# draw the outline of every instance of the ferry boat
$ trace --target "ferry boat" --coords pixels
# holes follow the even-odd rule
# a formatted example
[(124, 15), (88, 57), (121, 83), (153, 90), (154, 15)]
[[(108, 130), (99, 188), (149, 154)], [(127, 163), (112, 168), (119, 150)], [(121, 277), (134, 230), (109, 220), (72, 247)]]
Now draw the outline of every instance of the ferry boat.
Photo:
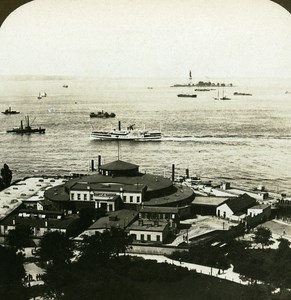
[(12, 111), (10, 106), (8, 109), (7, 109), (3, 112), (2, 113), (6, 115), (17, 114), (21, 113), (20, 112), (13, 110)]
[(21, 122), (20, 127), (14, 128), (10, 130), (7, 130), (7, 133), (26, 134), (37, 133), (43, 134), (41, 133), (45, 133), (45, 129), (40, 127), (38, 128), (32, 128), (29, 123), (29, 117), (27, 116), (25, 117), (26, 121), (26, 125), (24, 128), (23, 123), (22, 119)]
[(139, 130), (134, 128), (135, 124), (128, 126), (126, 130), (122, 130), (121, 128), (121, 124), (119, 121), (119, 124), (118, 129), (114, 129), (109, 131), (93, 131), (90, 135), (90, 139), (93, 140), (118, 140), (139, 141), (161, 141), (162, 136), (161, 132), (157, 131), (155, 131)]

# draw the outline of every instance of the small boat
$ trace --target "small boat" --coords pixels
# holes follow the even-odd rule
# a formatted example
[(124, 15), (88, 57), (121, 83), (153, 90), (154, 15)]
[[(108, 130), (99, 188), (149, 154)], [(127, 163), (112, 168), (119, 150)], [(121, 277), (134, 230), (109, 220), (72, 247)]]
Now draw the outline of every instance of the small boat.
[(19, 114), (20, 112), (13, 110), (12, 111), (10, 106), (8, 109), (7, 109), (3, 112), (2, 113), (6, 115)]
[(181, 97), (188, 97), (195, 98), (198, 96), (195, 94), (179, 94), (176, 96)]
[(105, 112), (102, 110), (101, 112), (100, 110), (97, 114), (93, 112), (90, 113), (90, 118), (114, 118), (116, 116), (115, 113), (111, 113)]
[(63, 88), (68, 88), (68, 85), (64, 84), (66, 85), (63, 85)]
[(38, 100), (42, 99), (42, 97), (40, 93), (39, 94), (37, 98)]
[(224, 95), (224, 91), (223, 89), (223, 94), (221, 98), (219, 95), (219, 91), (218, 89), (218, 93), (217, 97), (214, 97), (214, 100), (230, 100), (232, 99), (227, 97)]
[(252, 96), (252, 94), (248, 93), (234, 92), (233, 95), (237, 95), (246, 96)]
[(26, 126), (24, 128), (23, 123), (22, 119), (21, 122), (20, 127), (14, 128), (10, 130), (7, 130), (7, 133), (26, 134), (37, 133), (43, 134), (41, 133), (45, 133), (45, 129), (40, 127), (38, 128), (32, 128), (29, 123), (29, 118), (27, 115), (25, 118), (26, 122)]
[(155, 131), (139, 130), (134, 128), (135, 125), (129, 125), (126, 130), (122, 130), (121, 127), (121, 122), (119, 121), (118, 129), (114, 129), (110, 131), (93, 131), (90, 136), (90, 139), (95, 140), (101, 140), (114, 141), (118, 140), (137, 141), (161, 141), (162, 136), (160, 131)]
[(47, 93), (45, 92), (44, 92), (39, 95), (42, 97), (47, 97)]

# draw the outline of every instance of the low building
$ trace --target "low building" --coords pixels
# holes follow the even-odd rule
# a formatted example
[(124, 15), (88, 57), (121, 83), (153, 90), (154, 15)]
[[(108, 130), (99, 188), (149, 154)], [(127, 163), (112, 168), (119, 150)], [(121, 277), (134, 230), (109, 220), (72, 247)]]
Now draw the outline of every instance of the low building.
[(3, 237), (7, 236), (10, 230), (15, 230), (16, 226), (20, 226), (22, 225), (31, 227), (33, 238), (41, 238), (44, 234), (48, 232), (57, 231), (62, 232), (68, 235), (74, 234), (75, 227), (79, 218), (76, 216), (71, 215), (61, 219), (55, 218), (50, 218), (48, 219), (35, 217), (19, 216), (11, 215), (1, 222), (0, 227), (0, 233)]
[(252, 207), (247, 210), (247, 215), (251, 217), (254, 217), (258, 215), (262, 214), (267, 218), (269, 218), (271, 215), (271, 205), (264, 204), (260, 204)]
[(142, 206), (142, 207), (139, 212), (139, 217), (143, 219), (154, 220), (168, 220), (166, 221), (172, 220), (175, 225), (177, 226), (181, 220), (191, 216), (191, 207), (192, 206), (188, 205), (186, 206), (178, 207), (174, 207)]
[(109, 213), (105, 216), (100, 218), (89, 227), (82, 235), (92, 235), (98, 232), (102, 233), (106, 230), (108, 230), (113, 227), (124, 229), (125, 229), (130, 225), (136, 220), (138, 216), (138, 212), (133, 210), (129, 210), (123, 209), (118, 211)]
[(244, 194), (240, 196), (235, 198), (230, 198), (216, 208), (216, 215), (219, 217), (235, 221), (241, 221), (246, 215), (248, 207), (249, 208), (255, 205), (257, 200), (251, 197), (247, 194)]
[(161, 244), (165, 242), (169, 234), (169, 222), (163, 221), (159, 221), (157, 220), (153, 222), (153, 221), (141, 219), (131, 225), (128, 229), (129, 230), (129, 234), (133, 237), (134, 242), (148, 243), (150, 244), (154, 243)]
[(196, 196), (192, 203), (193, 212), (196, 214), (203, 215), (216, 215), (216, 210), (218, 206), (223, 204), (223, 203), (229, 199), (229, 198), (224, 197), (206, 196)]

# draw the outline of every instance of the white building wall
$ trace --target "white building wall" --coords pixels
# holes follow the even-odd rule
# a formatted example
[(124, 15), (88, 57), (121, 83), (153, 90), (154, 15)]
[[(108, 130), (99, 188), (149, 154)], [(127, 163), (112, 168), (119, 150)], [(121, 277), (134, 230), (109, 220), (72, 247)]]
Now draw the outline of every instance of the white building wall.
[(142, 198), (142, 193), (134, 193), (124, 192), (120, 194), (122, 198), (122, 199), (125, 203), (134, 204), (141, 204), (143, 199)]
[[(135, 236), (136, 234), (136, 239), (137, 241), (154, 242), (163, 242), (163, 234), (162, 232), (144, 231), (134, 230), (130, 230), (130, 235), (134, 234)], [(148, 239), (148, 235), (150, 236), (150, 240)], [(144, 238), (142, 240), (142, 236), (143, 234)]]
[(263, 209), (255, 209), (249, 208), (247, 211), (247, 215), (253, 217), (257, 215), (262, 213), (263, 211)]
[(219, 217), (225, 218), (229, 218), (233, 215), (233, 211), (230, 209), (228, 205), (224, 203), (224, 204), (221, 205), (216, 208), (216, 215)]

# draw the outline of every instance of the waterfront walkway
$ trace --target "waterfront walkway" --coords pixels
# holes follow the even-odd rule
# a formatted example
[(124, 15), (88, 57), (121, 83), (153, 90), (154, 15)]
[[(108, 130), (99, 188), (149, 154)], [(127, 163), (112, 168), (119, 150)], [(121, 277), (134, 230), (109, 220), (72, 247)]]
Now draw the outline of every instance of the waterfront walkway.
[(163, 255), (158, 255), (138, 254), (130, 254), (128, 255), (134, 256), (143, 257), (144, 259), (155, 260), (159, 263), (166, 263), (175, 265), (187, 268), (189, 270), (194, 270), (198, 273), (219, 278), (222, 279), (238, 283), (239, 284), (246, 285), (251, 284), (251, 280), (249, 279), (243, 280), (240, 278), (241, 276), (239, 273), (233, 272), (233, 266), (231, 266), (231, 268), (222, 271), (221, 269), (205, 266), (201, 265), (173, 260)]

